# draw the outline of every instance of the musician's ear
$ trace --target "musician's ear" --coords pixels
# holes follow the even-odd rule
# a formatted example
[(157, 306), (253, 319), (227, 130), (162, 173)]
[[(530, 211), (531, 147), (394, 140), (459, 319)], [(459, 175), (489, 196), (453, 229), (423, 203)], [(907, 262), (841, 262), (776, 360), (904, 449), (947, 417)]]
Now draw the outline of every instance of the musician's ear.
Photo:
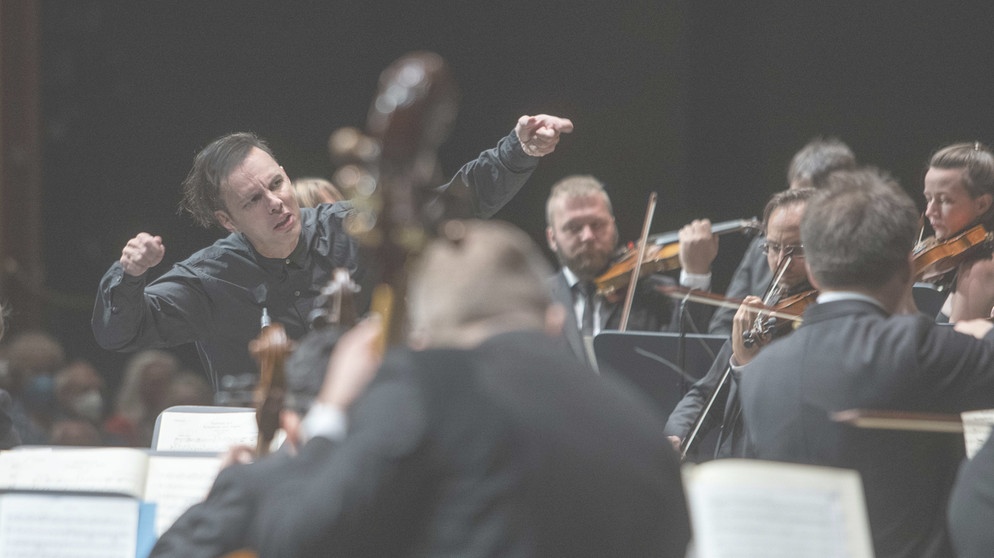
[(977, 209), (978, 215), (985, 215), (991, 208), (993, 202), (994, 204), (994, 197), (991, 193), (986, 193), (974, 199), (974, 201), (977, 205)]
[(553, 228), (551, 226), (547, 226), (546, 231), (546, 237), (549, 248), (555, 253), (559, 252), (557, 251), (557, 245)]
[(821, 291), (821, 286), (815, 277), (810, 267), (809, 260), (805, 259), (804, 264), (806, 274), (808, 278), (809, 284), (817, 290)]
[(230, 232), (234, 233), (238, 231), (233, 222), (230, 216), (223, 210), (216, 210), (214, 213), (215, 219), (217, 220), (218, 224)]

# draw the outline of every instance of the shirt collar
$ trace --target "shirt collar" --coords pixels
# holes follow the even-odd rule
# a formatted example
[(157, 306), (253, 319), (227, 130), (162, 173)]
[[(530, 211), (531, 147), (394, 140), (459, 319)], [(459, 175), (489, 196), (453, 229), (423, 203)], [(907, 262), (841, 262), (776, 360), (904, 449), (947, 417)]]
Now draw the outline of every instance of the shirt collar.
[(866, 302), (878, 307), (886, 312), (886, 310), (878, 300), (868, 295), (862, 293), (851, 291), (831, 291), (820, 293), (816, 300), (819, 304), (823, 303), (847, 300), (856, 300)]

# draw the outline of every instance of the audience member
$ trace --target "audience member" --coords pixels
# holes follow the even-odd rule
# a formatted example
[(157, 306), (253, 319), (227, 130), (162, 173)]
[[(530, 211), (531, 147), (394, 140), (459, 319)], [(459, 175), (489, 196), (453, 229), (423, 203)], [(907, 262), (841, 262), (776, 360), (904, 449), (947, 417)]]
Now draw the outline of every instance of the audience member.
[(161, 411), (166, 408), (165, 398), (167, 389), (177, 375), (180, 369), (180, 361), (172, 354), (163, 350), (147, 349), (136, 353), (125, 363), (122, 382), (116, 400), (114, 414), (104, 423), (104, 430), (116, 436), (126, 445), (136, 447), (150, 447), (156, 418)]
[(6, 349), (7, 366), (6, 387), (13, 399), (11, 413), (14, 426), (23, 444), (44, 444), (48, 442), (48, 432), (54, 419), (55, 409), (54, 374), (65, 365), (65, 352), (61, 343), (50, 334), (40, 331), (27, 331), (13, 337)]

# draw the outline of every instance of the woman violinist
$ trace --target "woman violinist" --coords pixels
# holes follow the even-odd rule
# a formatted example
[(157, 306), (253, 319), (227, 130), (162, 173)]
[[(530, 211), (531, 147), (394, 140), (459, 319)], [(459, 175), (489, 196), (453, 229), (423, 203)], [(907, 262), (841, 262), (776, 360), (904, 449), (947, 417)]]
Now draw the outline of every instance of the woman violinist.
[[(976, 142), (953, 144), (941, 149), (932, 156), (924, 179), (925, 215), (935, 234), (935, 242), (944, 243), (979, 224), (989, 231), (994, 230), (994, 155), (988, 147)], [(952, 292), (943, 306), (942, 313), (950, 322), (989, 317), (994, 306), (994, 265), (990, 243), (984, 240), (964, 245), (961, 262), (951, 271), (955, 275), (947, 278), (952, 284)]]

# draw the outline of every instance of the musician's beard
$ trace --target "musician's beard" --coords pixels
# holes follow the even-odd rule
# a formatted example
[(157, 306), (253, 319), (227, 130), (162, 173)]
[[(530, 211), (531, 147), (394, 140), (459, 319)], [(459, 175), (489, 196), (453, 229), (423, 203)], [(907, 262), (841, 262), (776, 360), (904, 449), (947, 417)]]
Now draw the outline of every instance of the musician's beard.
[(594, 247), (586, 250), (581, 250), (572, 256), (566, 256), (560, 251), (556, 253), (558, 259), (561, 265), (570, 269), (580, 280), (587, 281), (593, 280), (604, 272), (607, 268), (611, 258), (611, 253), (598, 251)]

